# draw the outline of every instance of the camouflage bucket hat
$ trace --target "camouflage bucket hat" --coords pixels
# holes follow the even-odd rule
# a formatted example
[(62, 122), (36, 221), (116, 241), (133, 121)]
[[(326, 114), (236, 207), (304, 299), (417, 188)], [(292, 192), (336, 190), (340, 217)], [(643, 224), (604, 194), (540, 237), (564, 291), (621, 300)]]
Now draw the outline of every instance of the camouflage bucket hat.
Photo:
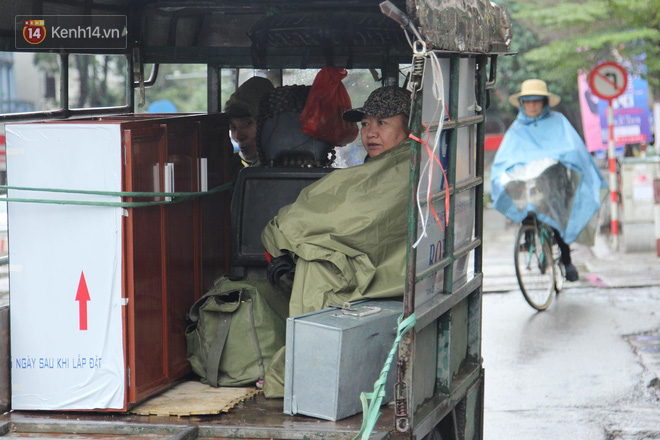
[(408, 118), (410, 113), (411, 95), (408, 90), (400, 87), (390, 86), (384, 86), (373, 91), (368, 98), (362, 107), (348, 110), (343, 113), (343, 119), (350, 122), (360, 122), (365, 114), (377, 117), (390, 117), (401, 114)]

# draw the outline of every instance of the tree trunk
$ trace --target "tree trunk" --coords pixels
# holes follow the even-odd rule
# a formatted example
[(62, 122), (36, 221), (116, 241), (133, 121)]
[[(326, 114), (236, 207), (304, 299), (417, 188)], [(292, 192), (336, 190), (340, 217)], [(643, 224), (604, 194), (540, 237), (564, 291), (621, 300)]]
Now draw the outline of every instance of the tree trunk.
[(78, 70), (79, 74), (79, 89), (80, 91), (77, 104), (77, 108), (84, 108), (86, 103), (89, 92), (89, 83), (88, 85), (89, 78), (88, 65), (89, 63), (87, 57), (83, 55), (76, 55), (75, 58), (76, 66)]

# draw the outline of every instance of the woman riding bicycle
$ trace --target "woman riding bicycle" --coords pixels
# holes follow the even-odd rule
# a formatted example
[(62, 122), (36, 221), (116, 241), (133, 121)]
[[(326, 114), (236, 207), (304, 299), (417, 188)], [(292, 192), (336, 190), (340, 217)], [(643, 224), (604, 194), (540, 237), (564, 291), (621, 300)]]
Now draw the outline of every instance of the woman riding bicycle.
[(585, 144), (567, 119), (560, 113), (549, 110), (560, 102), (560, 97), (548, 92), (546, 83), (538, 79), (529, 79), (522, 83), (520, 92), (510, 96), (509, 102), (519, 109), (519, 114), (507, 131), (495, 157), (491, 172), (492, 196), (495, 208), (516, 223), (534, 221), (530, 214), (553, 229), (555, 239), (561, 251), (561, 260), (565, 267), (565, 276), (568, 281), (577, 281), (578, 273), (571, 260), (569, 244), (580, 237), (580, 241), (592, 245), (594, 228), (585, 229), (596, 215), (607, 191), (607, 184), (587, 151)]

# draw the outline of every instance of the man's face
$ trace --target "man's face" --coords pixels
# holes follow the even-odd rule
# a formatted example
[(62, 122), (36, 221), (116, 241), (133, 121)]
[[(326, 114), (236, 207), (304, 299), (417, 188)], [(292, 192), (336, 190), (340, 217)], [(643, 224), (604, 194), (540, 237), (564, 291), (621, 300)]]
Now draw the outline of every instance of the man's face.
[(407, 136), (406, 121), (404, 115), (397, 115), (390, 117), (377, 117), (365, 114), (361, 122), (361, 137), (362, 143), (367, 152), (369, 157), (374, 157), (400, 144)]
[(535, 118), (539, 116), (542, 112), (544, 107), (544, 100), (530, 100), (528, 101), (523, 101), (523, 108), (526, 114), (530, 117)]
[(248, 160), (252, 160), (256, 159), (257, 153), (256, 136), (257, 126), (255, 119), (249, 116), (248, 117), (238, 118), (231, 118), (229, 127), (231, 137), (238, 145), (244, 159)]

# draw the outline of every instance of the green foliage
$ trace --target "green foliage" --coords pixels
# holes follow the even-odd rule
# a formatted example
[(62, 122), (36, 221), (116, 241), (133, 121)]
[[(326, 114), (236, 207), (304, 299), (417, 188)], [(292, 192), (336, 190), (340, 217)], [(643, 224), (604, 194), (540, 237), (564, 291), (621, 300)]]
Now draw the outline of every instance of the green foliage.
[[(519, 91), (521, 82), (530, 78), (544, 78), (544, 73), (539, 69), (524, 60), (521, 55), (537, 47), (541, 44), (539, 36), (534, 32), (523, 26), (515, 18), (512, 22), (513, 34), (511, 49), (516, 55), (498, 56), (497, 82), (496, 87), (491, 94), (491, 105), (487, 119), (498, 126), (488, 129), (492, 132), (502, 132), (514, 120), (518, 110), (509, 104), (507, 98), (512, 94)], [(519, 9), (517, 3), (509, 3), (508, 8), (513, 15)]]
[(58, 61), (59, 57), (55, 54), (47, 53), (35, 53), (33, 61), (34, 65), (36, 66), (48, 75), (55, 76), (53, 75), (59, 74), (59, 65)]
[[(546, 81), (551, 92), (558, 94), (563, 99), (558, 110), (564, 113), (580, 132), (580, 129), (577, 72), (588, 72), (599, 63), (608, 60), (614, 60), (626, 65), (641, 66), (633, 61), (644, 55), (650, 89), (656, 91), (656, 99), (660, 99), (660, 8), (660, 0), (533, 0), (501, 0), (512, 16), (513, 35), (511, 49), (517, 56), (499, 56), (497, 89), (492, 94), (492, 102), (488, 117), (489, 123), (500, 121), (499, 126), (508, 125), (518, 111), (506, 101), (510, 95), (519, 91), (521, 82), (530, 78), (539, 78)], [(492, 125), (489, 131), (495, 131)]]
[(655, 88), (660, 86), (660, 7), (660, 0), (582, 0), (578, 1), (558, 0), (551, 3), (544, 0), (510, 0), (515, 6), (511, 16), (522, 26), (535, 31), (544, 44), (523, 54), (525, 60), (549, 72), (548, 78), (569, 78), (575, 76), (576, 67), (585, 70), (589, 70), (602, 61), (613, 60), (627, 64), (634, 64), (633, 60), (641, 55), (645, 55), (649, 84)]
[[(126, 105), (126, 73), (127, 59), (122, 56), (84, 55), (69, 55), (70, 107), (79, 108), (117, 106)], [(48, 75), (53, 76), (59, 75), (59, 57), (49, 53), (36, 53), (34, 59), (34, 65)]]
[[(80, 55), (70, 55), (69, 60), (70, 84), (70, 106), (76, 108), (87, 108), (125, 105), (127, 93), (126, 75), (127, 61), (124, 56)], [(145, 89), (145, 106), (138, 107), (140, 96), (136, 89), (136, 112), (146, 112), (152, 102), (164, 99), (169, 100), (175, 104), (179, 112), (207, 112), (207, 73), (205, 65), (189, 65), (161, 65), (155, 86)], [(47, 75), (55, 76), (59, 75), (59, 57), (53, 54), (37, 53), (34, 59), (34, 64)], [(223, 83), (223, 96), (227, 96), (232, 90), (224, 90), (229, 84)], [(145, 76), (149, 76), (150, 68), (146, 67)]]
[[(144, 107), (137, 107), (140, 99), (138, 88), (135, 95), (136, 107), (136, 112), (146, 112), (152, 102), (165, 99), (171, 101), (177, 107), (177, 111), (183, 113), (206, 112), (207, 108), (207, 69), (205, 65), (189, 64), (162, 64), (159, 68), (157, 81), (153, 86), (145, 89), (145, 103)], [(147, 67), (145, 71), (145, 77), (149, 76), (151, 70)]]
[(598, 20), (605, 20), (608, 18), (606, 9), (602, 5), (603, 1), (578, 2), (558, 3), (553, 7), (549, 7), (547, 0), (546, 2), (532, 1), (520, 2), (525, 4), (518, 14), (516, 18), (522, 21), (529, 22), (534, 25), (554, 29), (564, 29), (572, 27), (571, 26), (592, 25)]

